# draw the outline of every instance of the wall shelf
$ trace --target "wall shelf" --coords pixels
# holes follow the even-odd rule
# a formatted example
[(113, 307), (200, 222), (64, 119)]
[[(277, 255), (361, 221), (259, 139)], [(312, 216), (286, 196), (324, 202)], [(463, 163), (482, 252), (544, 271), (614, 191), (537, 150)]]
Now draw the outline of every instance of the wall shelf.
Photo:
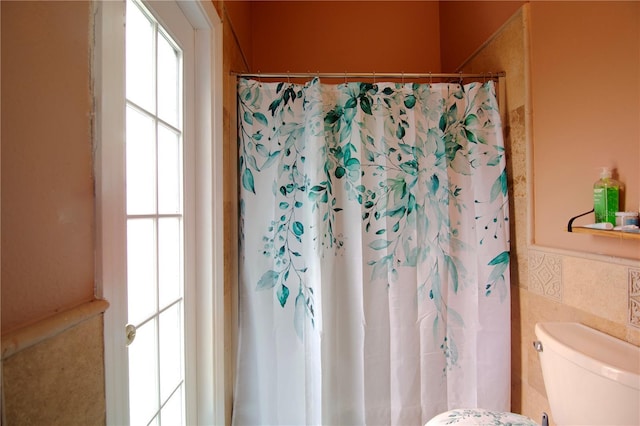
[(634, 232), (629, 232), (613, 230), (596, 229), (580, 226), (573, 226), (574, 220), (580, 217), (584, 216), (593, 212), (594, 210), (589, 211), (581, 214), (571, 218), (568, 223), (567, 230), (568, 232), (586, 234), (616, 238), (621, 239), (640, 240), (640, 233)]
[(578, 226), (573, 226), (569, 232), (594, 235), (601, 236), (623, 239), (640, 240), (640, 233), (619, 231), (613, 230), (607, 230), (595, 229)]

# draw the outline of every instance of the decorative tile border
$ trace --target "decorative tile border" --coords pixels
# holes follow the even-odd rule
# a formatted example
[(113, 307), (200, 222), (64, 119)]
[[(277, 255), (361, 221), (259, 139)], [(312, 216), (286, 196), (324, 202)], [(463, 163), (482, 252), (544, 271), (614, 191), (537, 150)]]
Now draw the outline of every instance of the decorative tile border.
[(640, 269), (635, 269), (629, 268), (628, 273), (629, 293), (629, 324), (636, 327), (640, 328)]
[(557, 255), (537, 251), (529, 250), (529, 290), (554, 300), (558, 301), (562, 301), (562, 257)]

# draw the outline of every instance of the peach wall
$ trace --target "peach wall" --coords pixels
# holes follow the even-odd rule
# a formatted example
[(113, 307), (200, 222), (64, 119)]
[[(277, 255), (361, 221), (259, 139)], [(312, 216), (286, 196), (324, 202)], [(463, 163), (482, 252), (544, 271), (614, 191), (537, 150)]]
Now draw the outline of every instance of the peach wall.
[[(439, 14), (440, 24), (440, 46), (442, 70), (446, 72), (456, 71), (461, 64), (467, 59), (518, 10), (525, 1), (441, 1)], [(486, 71), (503, 71), (501, 70), (482, 70)]]
[[(615, 167), (626, 188), (626, 209), (638, 211), (640, 197), (640, 100), (639, 96), (640, 54), (640, 2), (531, 2), (531, 85), (533, 121), (534, 241), (537, 245), (640, 259), (640, 242), (565, 233), (568, 218), (592, 208), (592, 185), (598, 178), (598, 167), (604, 165)], [(594, 221), (591, 215), (578, 223), (588, 223)]]
[(108, 304), (103, 301), (94, 302), (94, 201), (92, 167), (91, 100), (90, 77), (91, 3), (86, 1), (62, 2), (2, 2), (0, 6), (1, 13), (2, 109), (1, 219), (2, 341), (2, 424), (30, 424), (99, 425), (105, 422), (103, 323), (102, 313)]
[(253, 72), (430, 72), (438, 72), (440, 68), (439, 3), (434, 1), (258, 1), (252, 3), (252, 15), (253, 53), (251, 64)]
[(8, 331), (94, 298), (94, 225), (91, 132), (90, 59), (89, 54), (90, 2), (2, 2), (2, 6), (2, 152), (2, 248), (2, 333)]

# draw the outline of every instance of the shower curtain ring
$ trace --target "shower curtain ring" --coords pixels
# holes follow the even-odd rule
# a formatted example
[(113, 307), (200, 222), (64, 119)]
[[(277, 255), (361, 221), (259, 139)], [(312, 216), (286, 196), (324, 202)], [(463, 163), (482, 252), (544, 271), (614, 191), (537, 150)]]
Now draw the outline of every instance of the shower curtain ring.
[(432, 82), (432, 74), (430, 70), (429, 75), (429, 83), (431, 86)]
[(463, 83), (462, 71), (459, 71), (459, 84), (462, 85)]
[(402, 79), (401, 81), (403, 86), (405, 83), (404, 72), (402, 72)]
[(344, 75), (344, 83), (346, 86), (347, 82), (347, 73), (345, 70)]
[(289, 70), (287, 70), (287, 83), (290, 84), (290, 77)]

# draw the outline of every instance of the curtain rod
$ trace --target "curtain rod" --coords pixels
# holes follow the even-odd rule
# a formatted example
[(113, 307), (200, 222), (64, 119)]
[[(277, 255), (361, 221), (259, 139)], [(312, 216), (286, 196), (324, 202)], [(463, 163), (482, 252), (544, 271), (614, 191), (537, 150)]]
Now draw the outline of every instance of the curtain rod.
[(239, 77), (266, 78), (308, 78), (312, 77), (327, 78), (406, 78), (410, 79), (421, 78), (498, 78), (507, 76), (504, 71), (491, 73), (419, 73), (350, 73), (346, 72), (342, 73), (287, 73), (240, 73), (232, 71), (230, 73)]

